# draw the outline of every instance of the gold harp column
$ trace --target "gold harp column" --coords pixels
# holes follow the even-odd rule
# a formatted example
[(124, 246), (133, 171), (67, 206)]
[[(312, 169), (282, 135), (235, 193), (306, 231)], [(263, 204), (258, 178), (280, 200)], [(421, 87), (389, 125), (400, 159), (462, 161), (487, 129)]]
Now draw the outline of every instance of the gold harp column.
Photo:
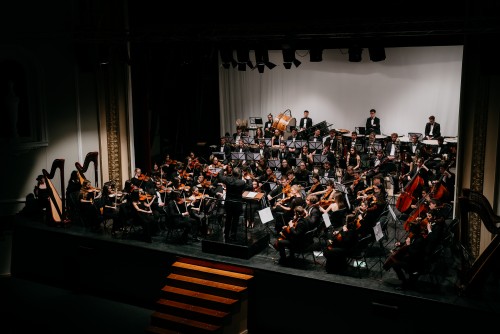
[[(485, 60), (486, 45), (484, 39), (478, 36), (468, 36), (464, 48), (464, 56), (462, 80), (462, 91), (460, 117), (460, 132), (458, 152), (460, 159), (459, 165), (461, 172), (457, 181), (459, 192), (463, 188), (469, 188), (483, 194), (489, 199), (490, 203), (494, 203), (497, 177), (494, 166), (498, 160), (497, 144), (498, 140), (498, 118), (493, 111), (497, 102), (493, 99), (496, 85), (491, 83), (495, 76), (491, 72), (491, 66)], [(491, 235), (486, 229), (478, 214), (470, 213), (468, 231), (460, 231), (469, 235), (470, 245), (470, 250), (476, 259), (491, 241)]]

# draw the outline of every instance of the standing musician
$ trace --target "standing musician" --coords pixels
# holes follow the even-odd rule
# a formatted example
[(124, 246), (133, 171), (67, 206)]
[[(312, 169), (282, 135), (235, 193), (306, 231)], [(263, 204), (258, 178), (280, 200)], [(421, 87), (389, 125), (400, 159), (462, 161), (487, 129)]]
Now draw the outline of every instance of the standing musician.
[(308, 110), (304, 110), (303, 115), (299, 122), (299, 127), (301, 132), (311, 127), (312, 127), (313, 123), (312, 119), (309, 116), (309, 112)]
[(274, 133), (273, 124), (273, 115), (268, 113), (267, 120), (264, 124), (264, 134), (265, 138), (270, 138), (272, 137)]
[(226, 218), (224, 230), (225, 241), (235, 241), (237, 237), (239, 218), (243, 210), (242, 194), (246, 187), (246, 183), (242, 178), (240, 167), (235, 167), (232, 172), (232, 176), (225, 176), (219, 173), (217, 177), (217, 181), (226, 185), (226, 198), (224, 201), (224, 205), (226, 212)]
[(429, 121), (426, 123), (424, 131), (425, 137), (423, 138), (428, 139), (433, 139), (437, 138), (441, 136), (440, 125), (439, 123), (435, 122), (435, 116), (431, 115), (428, 119)]
[(376, 110), (374, 109), (370, 109), (370, 116), (366, 120), (365, 128), (367, 133), (369, 133), (373, 132), (376, 134), (381, 134), (380, 125), (380, 120), (376, 115)]
[[(306, 219), (305, 220), (306, 212), (303, 206), (298, 206), (294, 208), (293, 219), (289, 221), (286, 225), (282, 226), (275, 246), (279, 252), (280, 258), (278, 263), (281, 265), (290, 265), (295, 257), (295, 253), (294, 249), (299, 246), (300, 246), (304, 239), (306, 233), (310, 228)], [(289, 248), (289, 257), (286, 256), (286, 248)]]
[(353, 213), (346, 217), (346, 224), (343, 225), (341, 231), (334, 230), (331, 237), (327, 242), (327, 247), (323, 250), (323, 254), (326, 260), (325, 267), (327, 273), (338, 274), (343, 272), (348, 268), (347, 257), (358, 242), (358, 239), (356, 231), (356, 217)]

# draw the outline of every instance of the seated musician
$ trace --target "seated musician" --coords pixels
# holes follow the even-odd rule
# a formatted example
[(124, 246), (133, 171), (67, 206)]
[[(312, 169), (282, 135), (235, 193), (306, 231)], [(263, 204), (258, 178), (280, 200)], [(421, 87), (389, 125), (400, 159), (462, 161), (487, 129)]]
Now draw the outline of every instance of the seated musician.
[(296, 155), (296, 159), (300, 159), (301, 160), (305, 163), (306, 167), (307, 170), (312, 171), (314, 163), (313, 162), (313, 156), (311, 152), (309, 151), (309, 147), (306, 145), (305, 144), (302, 148), (300, 153)]
[(243, 139), (241, 139), (237, 141), (235, 146), (232, 151), (233, 152), (241, 153), (245, 153), (249, 152), (249, 150), (248, 146), (244, 143)]
[(412, 223), (409, 229), (409, 233), (404, 242), (397, 241), (395, 250), (393, 250), (383, 265), (384, 270), (388, 271), (392, 268), (401, 282), (401, 286), (396, 289), (410, 289), (415, 286), (417, 276), (414, 274), (419, 272), (425, 266), (426, 252), (426, 243), (420, 223)]
[(281, 142), (278, 149), (273, 151), (272, 157), (281, 161), (286, 160), (287, 160), (287, 165), (289, 165), (288, 162), (291, 158), (292, 160), (292, 156), (288, 150), (286, 144), (286, 142), (282, 141), (284, 142)]
[(343, 272), (348, 268), (347, 257), (358, 242), (358, 239), (356, 231), (356, 215), (351, 214), (346, 217), (346, 224), (343, 225), (341, 231), (334, 230), (327, 242), (327, 247), (323, 250), (323, 254), (326, 260), (325, 267), (327, 273), (338, 274)]
[(319, 174), (320, 176), (328, 179), (335, 178), (336, 175), (335, 172), (334, 168), (332, 168), (330, 161), (326, 161), (323, 163), (323, 167), (319, 172)]
[(302, 186), (301, 182), (296, 178), (294, 170), (291, 169), (286, 172), (286, 175), (288, 179), (288, 183), (291, 185), (298, 185)]
[(443, 162), (438, 165), (438, 169), (432, 178), (430, 182), (432, 187), (436, 190), (441, 184), (445, 188), (440, 195), (441, 196), (440, 200), (445, 202), (450, 201), (452, 197), (454, 192), (455, 182), (455, 174), (448, 170), (446, 162)]
[(271, 167), (266, 167), (265, 172), (265, 174), (257, 178), (261, 186), (262, 191), (263, 191), (268, 195), (271, 191), (271, 183), (276, 183), (277, 181), (276, 176), (274, 172)]
[(354, 180), (351, 185), (347, 188), (349, 201), (350, 202), (352, 206), (358, 206), (360, 202), (358, 198), (358, 193), (366, 188), (367, 188), (365, 181), (362, 179), (360, 170), (354, 170)]
[(142, 237), (145, 242), (150, 243), (152, 242), (152, 236), (158, 232), (158, 227), (152, 211), (151, 206), (152, 202), (146, 200), (141, 198), (140, 190), (136, 189), (132, 191), (130, 198), (133, 210), (132, 211), (132, 216), (136, 223), (140, 224), (142, 227)]
[[(204, 218), (204, 210), (205, 198), (209, 196), (206, 193), (206, 188), (202, 193), (197, 185), (191, 188), (191, 194), (185, 199), (187, 207), (190, 217), (194, 219), (197, 222), (193, 225), (199, 227), (198, 232), (201, 234), (206, 234), (207, 230), (206, 221), (202, 218)], [(199, 240), (199, 236), (197, 232), (196, 234), (193, 234), (193, 239)]]
[[(70, 177), (66, 190), (66, 194), (67, 206), (69, 213), (71, 219), (74, 220), (78, 214), (79, 200), (79, 195), (81, 187), (81, 183), (79, 173), (77, 170), (73, 170)], [(44, 180), (43, 176), (42, 177)]]
[(82, 221), (83, 219), (84, 226), (95, 232), (99, 230), (99, 209), (97, 205), (94, 205), (94, 199), (97, 197), (98, 193), (97, 189), (92, 187), (90, 180), (85, 180), (82, 185), (79, 198), (80, 206), (79, 210)]
[[(173, 200), (169, 201), (167, 205), (166, 212), (167, 216), (171, 217), (172, 219), (170, 223), (172, 224), (172, 228), (178, 228), (183, 230), (183, 231), (177, 242), (183, 244), (187, 243), (189, 239), (189, 234), (196, 235), (198, 234), (199, 227), (195, 219), (191, 218), (184, 197), (178, 194), (179, 193), (174, 193)], [(198, 241), (198, 238), (193, 238), (193, 241)]]
[(320, 194), (324, 189), (325, 191), (325, 187), (321, 184), (319, 175), (317, 173), (313, 173), (311, 178), (312, 180), (312, 184), (308, 191), (307, 190), (307, 195), (316, 195)]
[(291, 170), (293, 173), (293, 169), (290, 166), (287, 159), (283, 159), (279, 161), (281, 162), (281, 163), (277, 169), (277, 173), (278, 172), (282, 175), (286, 176)]
[(387, 202), (387, 195), (385, 189), (382, 184), (373, 184), (373, 194), (367, 197), (368, 204), (366, 220), (372, 223), (372, 227), (375, 225), (383, 211), (385, 210)]
[(295, 141), (298, 140), (299, 140), (298, 131), (296, 127), (293, 127), (291, 131), (291, 135), (287, 138), (288, 141), (292, 141), (292, 145), (289, 145), (288, 148), (288, 152), (289, 152), (291, 157), (295, 158), (300, 151), (300, 149), (295, 147)]
[(267, 148), (265, 145), (265, 141), (262, 140), (258, 142), (258, 147), (252, 150), (252, 152), (257, 153), (259, 153), (261, 158), (267, 160), (271, 158), (271, 151), (268, 146)]
[(354, 174), (354, 170), (353, 166), (347, 166), (347, 167), (340, 182), (346, 186), (347, 186), (351, 185), (355, 178)]
[(403, 179), (402, 181), (405, 188), (407, 184), (414, 179), (417, 175), (421, 177), (423, 180), (423, 184), (428, 184), (428, 182), (433, 176), (433, 172), (425, 165), (425, 161), (422, 157), (418, 157), (416, 161), (416, 165), (415, 163), (412, 168), (407, 174), (403, 175)]
[(116, 237), (116, 233), (123, 227), (124, 223), (120, 214), (120, 206), (122, 202), (121, 194), (120, 194), (113, 188), (112, 184), (109, 183), (104, 185), (102, 189), (101, 200), (103, 210), (102, 211), (102, 218), (107, 221), (108, 219), (112, 221), (111, 233), (113, 237)]
[(335, 191), (334, 194), (334, 200), (328, 206), (324, 207), (320, 206), (319, 208), (322, 213), (328, 213), (329, 215), (333, 212), (343, 209), (347, 207), (347, 204), (344, 197), (344, 194), (340, 192)]
[(307, 195), (305, 200), (306, 206), (306, 218), (309, 224), (311, 230), (312, 229), (317, 227), (319, 228), (320, 227), (321, 219), (321, 213), (319, 203), (319, 198), (315, 195)]
[(381, 149), (379, 149), (374, 157), (371, 158), (369, 162), (370, 168), (361, 174), (365, 176), (367, 185), (371, 185), (372, 181), (372, 178), (376, 175), (380, 173), (383, 173), (385, 163), (386, 163), (388, 159), (384, 156), (384, 151)]
[(135, 188), (142, 189), (143, 189), (142, 187), (144, 182), (145, 176), (142, 172), (141, 168), (135, 168), (134, 170), (134, 174), (130, 180), (132, 184)]
[[(303, 242), (306, 232), (310, 229), (307, 221), (305, 218), (306, 212), (303, 206), (298, 206), (294, 208), (292, 217), (279, 231), (279, 235), (276, 243), (276, 247), (280, 256), (279, 263), (281, 265), (290, 265), (293, 261), (295, 257), (294, 249)], [(286, 248), (289, 248), (289, 257), (286, 256)]]
[(321, 129), (317, 128), (319, 129), (316, 129), (311, 137), (309, 137), (308, 141), (313, 142), (321, 142), (322, 140), (321, 133)]
[(254, 177), (258, 179), (263, 175), (266, 173), (267, 164), (267, 160), (266, 159), (261, 157), (262, 158), (258, 160), (251, 164), (250, 165), (251, 170)]
[(364, 152), (364, 145), (363, 140), (358, 137), (358, 133), (356, 131), (352, 131), (354, 132), (351, 132), (351, 137), (347, 139), (346, 140), (345, 144), (348, 148), (355, 147), (359, 154)]
[(334, 202), (335, 190), (335, 185), (333, 180), (327, 180), (326, 185), (326, 189), (322, 191), (315, 192), (315, 194), (319, 195), (321, 194), (320, 200), (319, 201), (319, 205), (325, 208), (329, 206), (330, 204)]
[(353, 166), (354, 169), (358, 169), (361, 168), (361, 157), (357, 151), (355, 147), (351, 147), (347, 155), (346, 160), (347, 166)]
[(225, 137), (221, 137), (219, 146), (217, 148), (217, 152), (223, 153), (222, 163), (225, 164), (227, 164), (230, 159), (231, 151), (231, 145), (228, 143), (227, 142)]
[(439, 212), (439, 209), (432, 209), (427, 212), (426, 223), (425, 227), (426, 227), (425, 235), (426, 239), (426, 254), (429, 258), (433, 253), (442, 243), (445, 237), (445, 232), (447, 227), (444, 219)]
[(309, 184), (309, 178), (312, 174), (312, 172), (308, 170), (305, 162), (301, 160), (298, 164), (298, 165), (294, 171), (295, 177), (298, 183), (305, 187)]
[(275, 229), (278, 234), (286, 222), (293, 218), (294, 209), (299, 206), (305, 207), (306, 203), (302, 196), (301, 191), (301, 187), (298, 185), (291, 185), (287, 184), (283, 191), (286, 196), (282, 199), (278, 199), (272, 209), (273, 214), (279, 213), (282, 215), (281, 219), (275, 219)]

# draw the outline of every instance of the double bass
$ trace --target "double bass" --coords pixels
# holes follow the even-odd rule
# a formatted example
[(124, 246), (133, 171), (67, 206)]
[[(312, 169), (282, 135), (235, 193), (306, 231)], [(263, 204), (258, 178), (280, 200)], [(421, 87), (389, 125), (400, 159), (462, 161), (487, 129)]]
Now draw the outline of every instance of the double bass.
[[(396, 202), (396, 207), (399, 211), (403, 213), (407, 211), (410, 207), (412, 203), (415, 198), (413, 195), (417, 189), (423, 186), (425, 182), (422, 176), (417, 172), (408, 183), (404, 188), (401, 193)], [(422, 165), (425, 165), (425, 161)]]

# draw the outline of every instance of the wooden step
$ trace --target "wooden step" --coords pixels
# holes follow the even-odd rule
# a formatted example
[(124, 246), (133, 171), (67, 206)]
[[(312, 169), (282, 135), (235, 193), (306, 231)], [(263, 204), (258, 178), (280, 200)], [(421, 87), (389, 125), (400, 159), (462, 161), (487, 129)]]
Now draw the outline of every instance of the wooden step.
[(172, 264), (172, 272), (178, 274), (210, 280), (218, 282), (223, 283), (242, 286), (246, 287), (252, 279), (254, 277), (251, 275), (225, 270), (207, 267), (194, 264), (181, 262), (177, 261)]
[(175, 330), (171, 330), (169, 329), (150, 325), (145, 329), (145, 333), (150, 334), (183, 334), (182, 332)]
[(228, 324), (231, 320), (231, 315), (230, 313), (194, 305), (166, 299), (159, 299), (156, 304), (156, 310), (160, 312), (186, 318), (195, 319), (201, 321), (218, 325)]
[(151, 325), (156, 327), (163, 328), (167, 328), (170, 330), (179, 331), (183, 333), (205, 334), (206, 333), (223, 333), (223, 327), (218, 325), (211, 324), (196, 320), (181, 317), (159, 312), (154, 312), (151, 317)]
[(228, 284), (200, 278), (171, 273), (167, 277), (167, 285), (181, 288), (215, 295), (235, 299), (246, 299), (247, 288), (237, 285)]
[(199, 306), (216, 310), (226, 312), (234, 312), (238, 311), (241, 302), (237, 299), (228, 298), (200, 292), (169, 286), (162, 287), (163, 298), (197, 306)]

